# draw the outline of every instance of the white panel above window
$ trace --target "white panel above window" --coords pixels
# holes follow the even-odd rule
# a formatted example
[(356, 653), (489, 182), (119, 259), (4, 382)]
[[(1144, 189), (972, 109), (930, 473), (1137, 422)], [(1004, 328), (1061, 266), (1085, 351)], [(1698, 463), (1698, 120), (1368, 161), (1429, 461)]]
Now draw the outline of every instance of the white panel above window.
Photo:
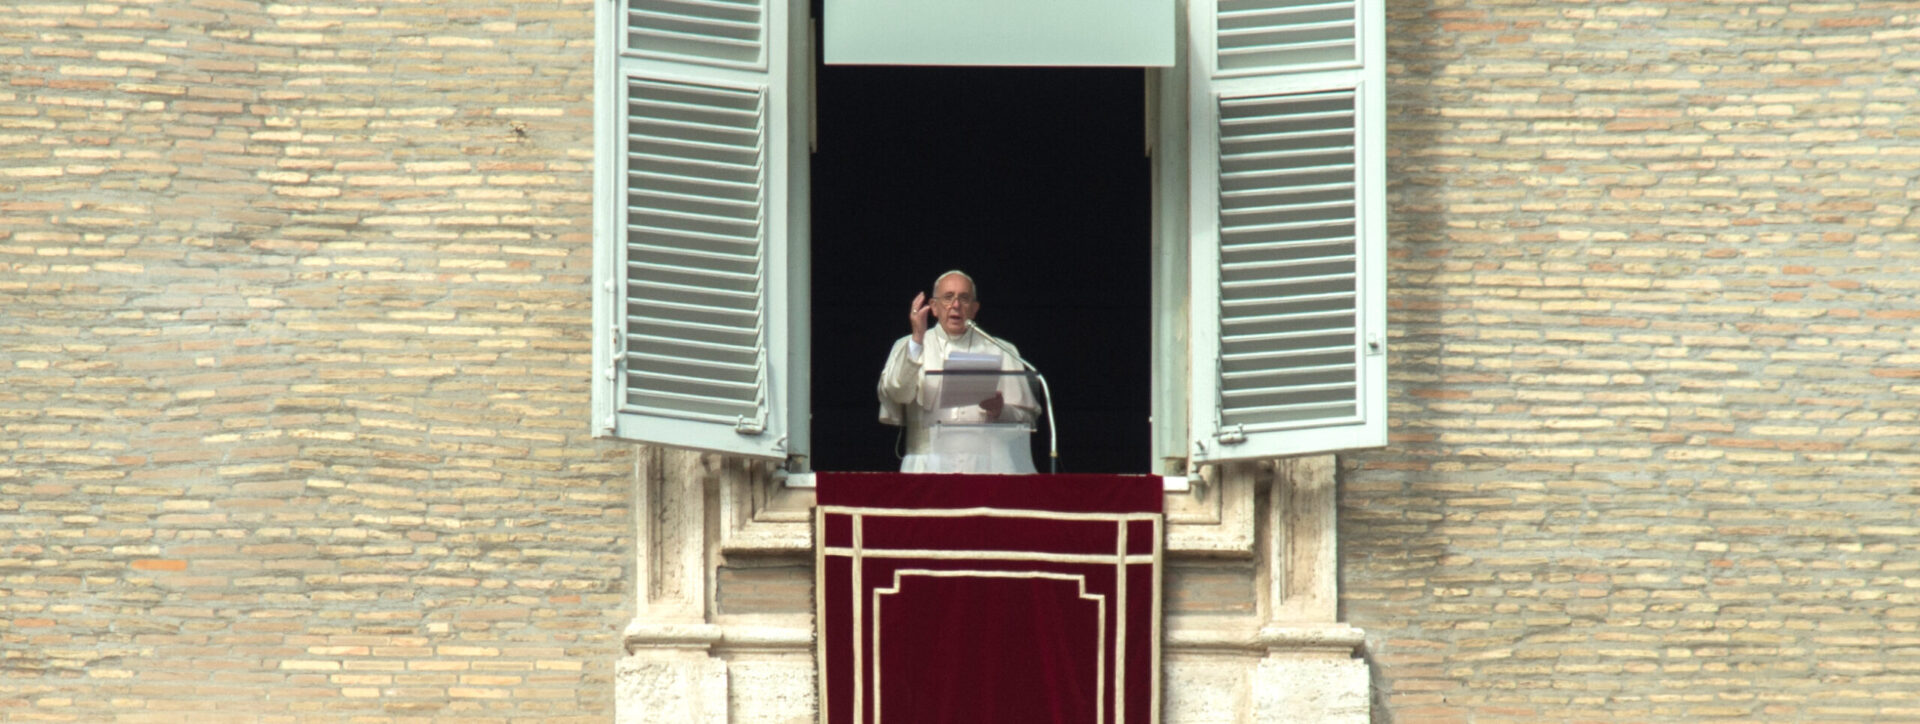
[(1028, 66), (1173, 66), (1176, 10), (1173, 0), (894, 0), (824, 0), (824, 62), (831, 64)]

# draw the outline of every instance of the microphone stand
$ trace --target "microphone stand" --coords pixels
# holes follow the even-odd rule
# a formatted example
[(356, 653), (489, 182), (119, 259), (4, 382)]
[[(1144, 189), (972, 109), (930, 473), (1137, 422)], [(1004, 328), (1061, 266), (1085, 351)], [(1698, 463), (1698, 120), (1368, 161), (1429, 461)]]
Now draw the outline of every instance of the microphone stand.
[(1049, 453), (1050, 473), (1057, 473), (1059, 458), (1051, 394), (1046, 380), (1043, 374), (1006, 344), (991, 335), (970, 320), (967, 323), (968, 328), (978, 333), (985, 339), (1007, 353), (1035, 376), (1041, 384), (1046, 405), (1045, 413), (1049, 430), (1050, 446)]

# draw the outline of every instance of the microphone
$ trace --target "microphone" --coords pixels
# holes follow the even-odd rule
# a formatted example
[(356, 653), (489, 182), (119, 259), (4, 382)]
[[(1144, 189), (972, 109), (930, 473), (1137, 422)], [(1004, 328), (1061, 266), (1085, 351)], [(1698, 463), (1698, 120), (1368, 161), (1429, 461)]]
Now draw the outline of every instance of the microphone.
[(1020, 356), (1008, 345), (989, 334), (971, 320), (967, 320), (967, 328), (978, 333), (985, 339), (1005, 352), (1029, 371), (1038, 379), (1042, 387), (1046, 408), (1045, 413), (1048, 423), (1050, 442), (1050, 473), (1057, 473), (1058, 463), (1057, 434), (1055, 427), (1051, 393), (1044, 375), (1039, 372), (1036, 367)]

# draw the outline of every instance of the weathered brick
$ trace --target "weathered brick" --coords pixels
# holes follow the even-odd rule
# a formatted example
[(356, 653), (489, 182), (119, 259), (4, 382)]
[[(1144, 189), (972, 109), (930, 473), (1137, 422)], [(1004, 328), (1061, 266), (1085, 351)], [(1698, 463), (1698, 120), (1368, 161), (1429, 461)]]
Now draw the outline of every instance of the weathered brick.
[[(0, 6), (9, 83), (0, 96), (0, 498), (0, 710), (23, 720), (610, 719), (619, 631), (633, 609), (630, 449), (590, 438), (587, 421), (592, 5), (559, 1), (291, 4), (174, 0), (142, 5), (35, 3)], [(1342, 494), (1343, 614), (1365, 630), (1385, 720), (1915, 720), (1920, 574), (1915, 543), (1920, 433), (1920, 252), (1914, 221), (1920, 128), (1910, 77), (1920, 34), (1902, 3), (1465, 3), (1388, 3), (1391, 446), (1346, 457)], [(812, 579), (803, 561), (737, 559), (717, 572), (720, 613), (805, 613)], [(1258, 607), (1252, 567), (1217, 561), (1169, 569), (1169, 611), (1241, 615)], [(506, 145), (531, 126), (539, 145)]]

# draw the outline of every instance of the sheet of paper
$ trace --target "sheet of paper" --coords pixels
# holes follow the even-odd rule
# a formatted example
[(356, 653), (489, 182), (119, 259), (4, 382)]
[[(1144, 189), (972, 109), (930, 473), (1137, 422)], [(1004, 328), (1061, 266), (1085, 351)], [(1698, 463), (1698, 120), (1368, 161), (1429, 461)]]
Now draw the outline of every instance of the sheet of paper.
[(941, 391), (938, 405), (942, 408), (972, 407), (993, 396), (998, 390), (1002, 376), (997, 374), (951, 374), (955, 372), (1000, 372), (1003, 359), (999, 354), (954, 352), (946, 358), (944, 368), (949, 374), (941, 375)]

